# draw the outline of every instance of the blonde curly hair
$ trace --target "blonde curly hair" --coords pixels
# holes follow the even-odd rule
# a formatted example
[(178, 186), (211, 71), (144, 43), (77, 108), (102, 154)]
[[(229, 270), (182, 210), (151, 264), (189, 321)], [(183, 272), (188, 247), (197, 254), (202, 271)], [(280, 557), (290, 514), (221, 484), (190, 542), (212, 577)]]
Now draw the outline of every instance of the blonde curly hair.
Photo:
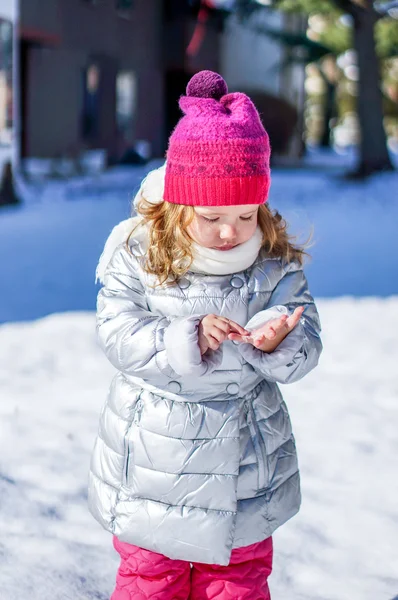
[[(164, 202), (152, 203), (141, 197), (136, 206), (136, 212), (144, 218), (138, 225), (148, 225), (149, 233), (149, 244), (143, 267), (147, 273), (154, 275), (159, 279), (157, 285), (172, 285), (185, 275), (193, 261), (192, 246), (193, 240), (186, 230), (192, 222), (195, 215), (194, 207)], [(294, 238), (287, 233), (288, 225), (277, 210), (273, 210), (266, 204), (261, 204), (258, 210), (258, 224), (262, 231), (263, 237), (261, 249), (267, 256), (281, 258), (288, 262), (295, 260), (301, 265), (307, 252), (303, 249), (309, 246), (309, 240), (302, 244), (293, 244)], [(129, 241), (137, 226), (131, 232), (126, 242), (127, 250), (131, 253)]]

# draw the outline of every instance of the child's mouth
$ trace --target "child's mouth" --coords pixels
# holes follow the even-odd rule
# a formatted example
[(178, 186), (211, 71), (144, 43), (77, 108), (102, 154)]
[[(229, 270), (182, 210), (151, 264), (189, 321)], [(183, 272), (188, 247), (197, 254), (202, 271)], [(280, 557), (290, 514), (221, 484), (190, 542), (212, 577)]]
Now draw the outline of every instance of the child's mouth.
[(228, 244), (230, 245), (226, 245), (218, 247), (213, 247), (218, 250), (225, 251), (230, 250), (238, 245), (239, 244)]

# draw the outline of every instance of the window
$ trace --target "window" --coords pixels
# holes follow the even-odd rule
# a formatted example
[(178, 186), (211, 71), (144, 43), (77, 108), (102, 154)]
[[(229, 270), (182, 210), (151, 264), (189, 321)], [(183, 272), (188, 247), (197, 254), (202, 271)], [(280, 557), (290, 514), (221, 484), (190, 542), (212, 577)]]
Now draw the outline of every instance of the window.
[(117, 76), (116, 85), (116, 116), (117, 126), (122, 138), (127, 142), (131, 142), (133, 138), (133, 129), (137, 98), (137, 85), (135, 73), (131, 71), (120, 71)]
[(100, 70), (97, 64), (92, 63), (84, 70), (83, 77), (83, 100), (82, 123), (82, 135), (85, 140), (94, 141), (98, 134), (99, 122), (99, 104), (100, 74)]

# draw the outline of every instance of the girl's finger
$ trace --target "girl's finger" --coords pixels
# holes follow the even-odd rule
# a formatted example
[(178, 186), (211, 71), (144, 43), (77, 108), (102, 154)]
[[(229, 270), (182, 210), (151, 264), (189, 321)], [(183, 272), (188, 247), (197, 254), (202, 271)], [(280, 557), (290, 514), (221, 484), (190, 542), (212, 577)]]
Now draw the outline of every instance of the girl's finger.
[(304, 307), (300, 307), (296, 308), (292, 315), (288, 318), (287, 323), (289, 329), (293, 329), (298, 323), (304, 311)]
[(213, 350), (217, 350), (219, 348), (220, 344), (218, 340), (211, 335), (208, 335), (207, 338), (206, 338), (210, 348)]
[(228, 335), (228, 339), (232, 341), (236, 341), (240, 342), (244, 341), (244, 337), (239, 334), (235, 333), (231, 333)]
[[(274, 339), (278, 333), (286, 327), (287, 315), (284, 315), (278, 319), (274, 319), (265, 324), (259, 331), (257, 335), (263, 334), (267, 339)], [(255, 331), (252, 337), (257, 337)]]
[(229, 320), (228, 322), (231, 329), (232, 330), (240, 334), (241, 335), (250, 335), (250, 333), (245, 329), (238, 324), (233, 321)]
[(228, 335), (228, 339), (232, 341), (236, 341), (242, 343), (253, 343), (253, 338), (249, 335), (242, 336), (239, 334), (232, 333)]
[(286, 325), (286, 320), (287, 322), (288, 317), (287, 315), (283, 315), (277, 319), (273, 319), (267, 323), (264, 329), (263, 333), (268, 337), (268, 334), (271, 332), (272, 337), (276, 337), (274, 336), (281, 331)]
[(221, 343), (227, 338), (228, 334), (228, 330), (226, 331), (222, 330), (222, 329), (215, 325), (210, 329), (209, 334), (210, 335), (216, 339), (219, 343)]
[(258, 348), (259, 347), (262, 345), (265, 340), (266, 339), (264, 335), (261, 335), (257, 337), (253, 340), (253, 345)]
[(249, 332), (232, 320), (225, 317), (218, 317), (217, 321), (221, 322), (226, 323), (229, 328), (229, 329), (241, 334), (242, 335), (247, 335)]
[(230, 331), (230, 324), (226, 321), (228, 320), (222, 319), (221, 318), (216, 320), (213, 326), (218, 328), (225, 332), (227, 335)]
[(287, 325), (289, 329), (290, 330), (294, 329), (296, 325), (297, 325), (300, 319), (300, 316), (298, 316), (292, 315), (287, 322)]
[(267, 331), (267, 332), (264, 336), (265, 338), (265, 335), (268, 339), (272, 339), (276, 337), (277, 331), (276, 327), (272, 327), (270, 326)]
[(277, 331), (283, 328), (285, 325), (288, 319), (288, 315), (282, 315), (281, 317), (274, 322), (270, 322), (273, 324), (271, 325), (274, 330)]

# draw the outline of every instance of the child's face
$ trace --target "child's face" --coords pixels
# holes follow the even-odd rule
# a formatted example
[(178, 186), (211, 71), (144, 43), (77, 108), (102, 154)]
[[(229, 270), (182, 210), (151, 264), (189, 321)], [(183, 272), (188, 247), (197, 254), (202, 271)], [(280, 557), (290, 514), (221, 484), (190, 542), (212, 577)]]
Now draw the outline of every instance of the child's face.
[(195, 242), (204, 247), (222, 250), (229, 250), (234, 247), (245, 242), (251, 238), (256, 230), (257, 224), (258, 205), (253, 205), (210, 207), (194, 207), (195, 215), (193, 221), (188, 227), (188, 232)]

